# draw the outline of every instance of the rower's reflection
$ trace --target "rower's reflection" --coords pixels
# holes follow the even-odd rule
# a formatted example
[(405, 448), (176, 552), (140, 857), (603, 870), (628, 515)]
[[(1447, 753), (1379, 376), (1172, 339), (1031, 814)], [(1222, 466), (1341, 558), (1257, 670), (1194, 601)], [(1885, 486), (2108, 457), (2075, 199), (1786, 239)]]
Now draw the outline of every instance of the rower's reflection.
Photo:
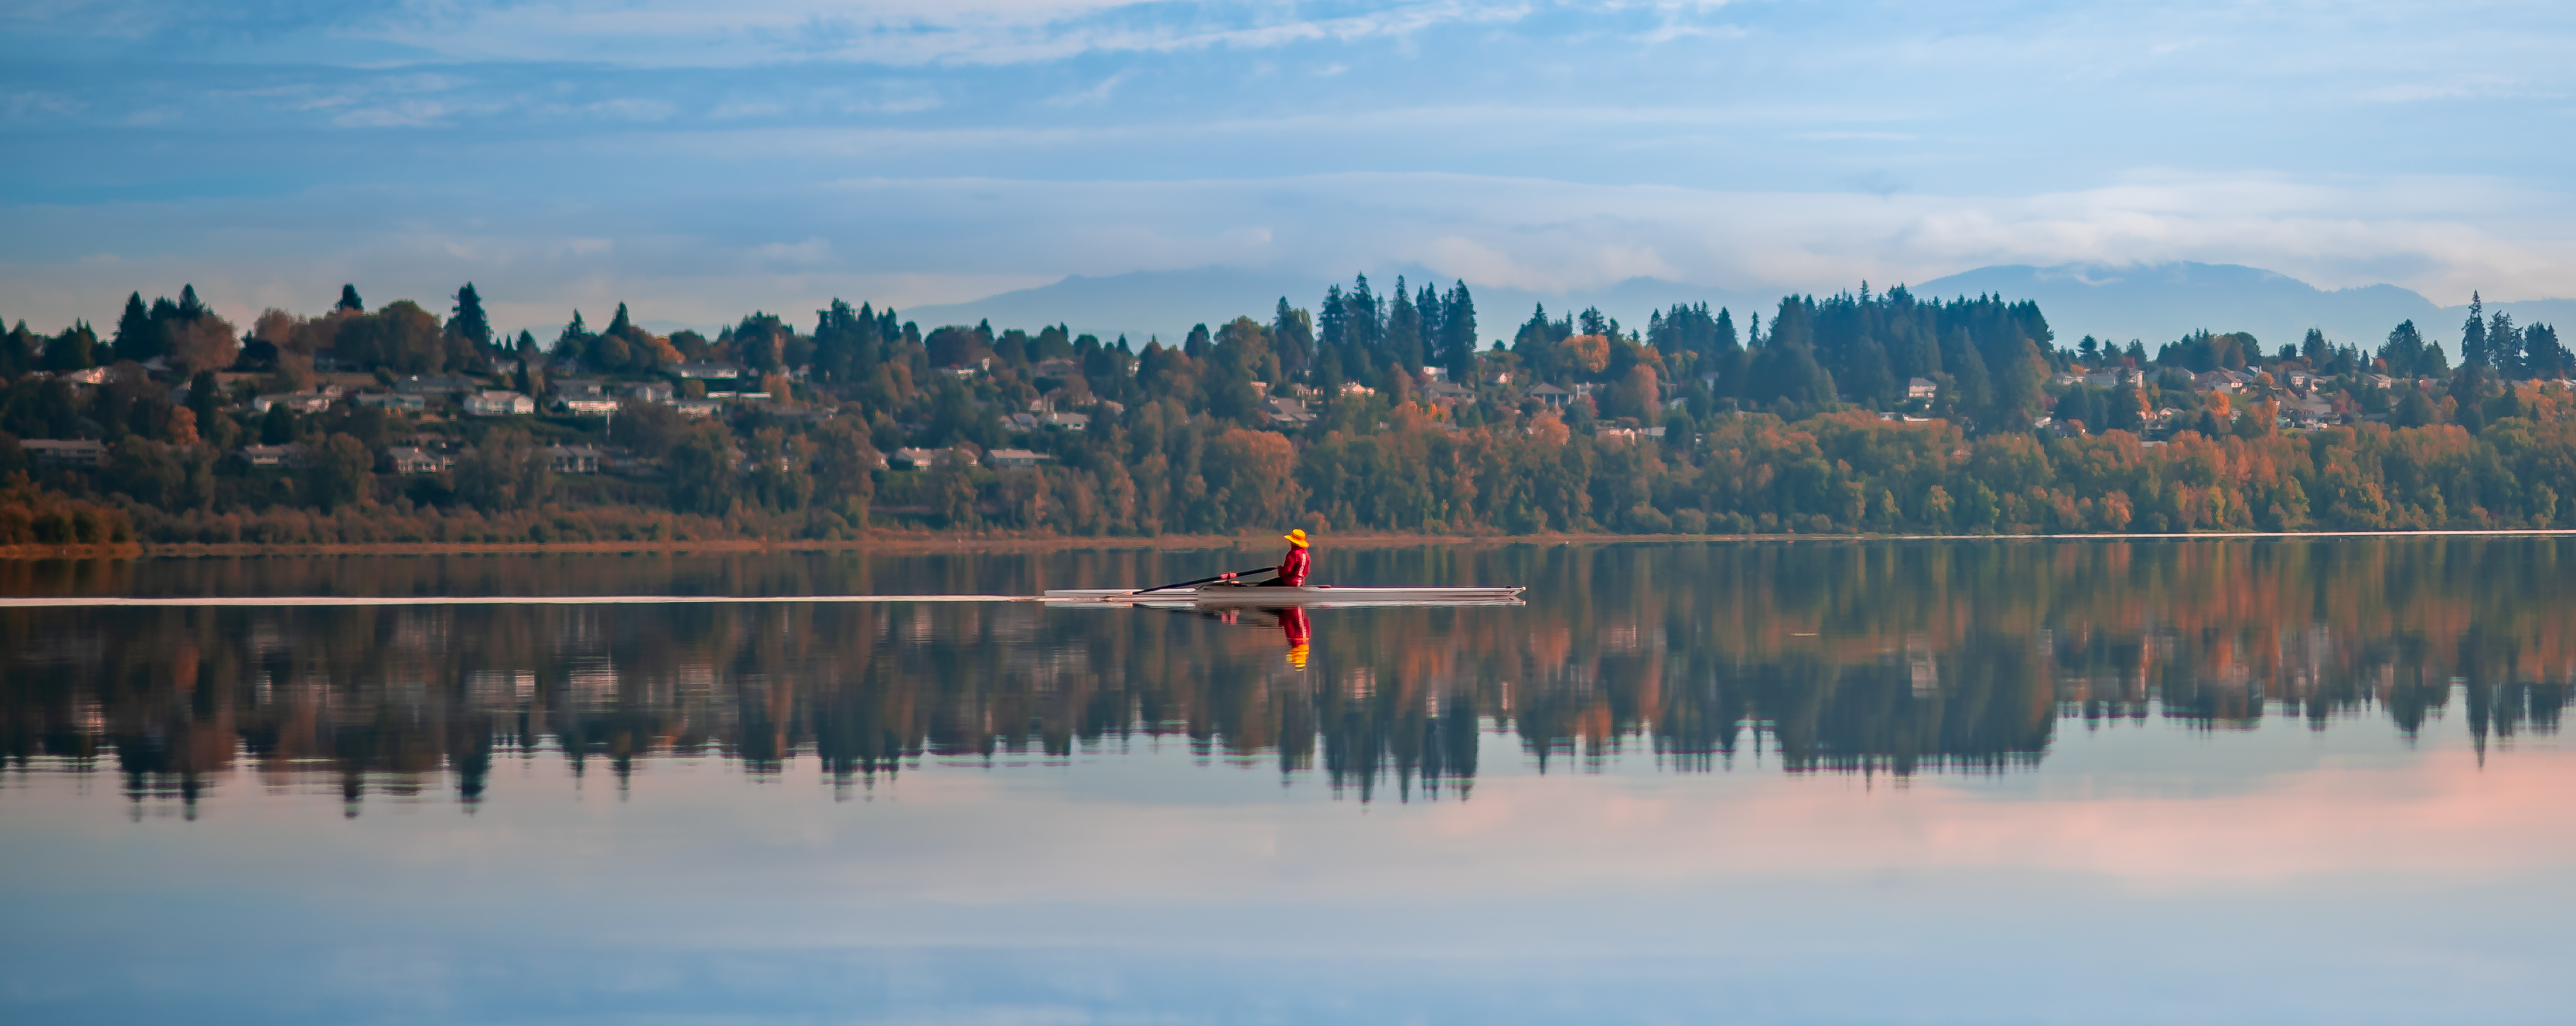
[(1292, 606), (1281, 608), (1270, 608), (1202, 610), (1201, 615), (1229, 624), (1248, 622), (1243, 618), (1245, 614), (1269, 617), (1282, 631), (1288, 646), (1286, 660), (1294, 668), (1301, 671), (1306, 669), (1309, 657), (1311, 630), (1305, 609)]

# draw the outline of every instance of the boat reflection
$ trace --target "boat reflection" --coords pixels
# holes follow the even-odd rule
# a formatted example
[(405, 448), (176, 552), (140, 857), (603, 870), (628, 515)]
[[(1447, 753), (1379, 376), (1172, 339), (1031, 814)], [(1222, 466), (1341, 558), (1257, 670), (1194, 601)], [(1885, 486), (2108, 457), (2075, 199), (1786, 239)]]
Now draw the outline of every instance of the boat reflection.
[(239, 769), (269, 786), (337, 786), (353, 816), (371, 796), (484, 796), (497, 760), (559, 750), (575, 774), (603, 766), (622, 784), (645, 758), (720, 756), (757, 775), (812, 757), (850, 796), (925, 759), (1012, 762), (1111, 756), (1133, 738), (1176, 738), (1210, 761), (1262, 765), (1362, 800), (1468, 797), (1485, 743), (1516, 743), (1543, 770), (1590, 769), (1627, 750), (1684, 773), (1762, 765), (1793, 773), (2007, 772), (2043, 759), (2058, 729), (2113, 729), (2152, 718), (2210, 730), (2375, 717), (2408, 736), (2455, 708), (2480, 747), (2559, 727), (2576, 664), (2561, 625), (2576, 608), (2554, 539), (2454, 542), (2007, 546), (1610, 546), (1421, 556), (1451, 579), (1525, 579), (1534, 585), (1528, 607), (1232, 610), (1213, 614), (1051, 609), (1032, 605), (404, 607), (0, 610), (0, 753), (23, 770), (83, 772), (112, 766), (132, 799), (192, 801)]

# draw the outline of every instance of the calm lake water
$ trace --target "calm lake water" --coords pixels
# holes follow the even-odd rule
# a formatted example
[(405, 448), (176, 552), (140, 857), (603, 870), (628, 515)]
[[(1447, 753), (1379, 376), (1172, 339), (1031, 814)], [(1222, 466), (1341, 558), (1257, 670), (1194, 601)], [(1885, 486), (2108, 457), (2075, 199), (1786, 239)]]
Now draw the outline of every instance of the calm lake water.
[[(1315, 610), (1301, 667), (1280, 617), (1014, 603), (0, 609), (0, 1020), (15, 1023), (1788, 1023), (2563, 1022), (2576, 876), (2576, 757), (2557, 735), (2576, 675), (2576, 539), (1514, 546), (1321, 552), (1317, 579), (1338, 584), (1529, 584), (1526, 607)], [(1153, 583), (1267, 562), (1270, 552), (376, 557), (0, 564), (0, 593), (25, 596), (1033, 594), (1045, 588)]]

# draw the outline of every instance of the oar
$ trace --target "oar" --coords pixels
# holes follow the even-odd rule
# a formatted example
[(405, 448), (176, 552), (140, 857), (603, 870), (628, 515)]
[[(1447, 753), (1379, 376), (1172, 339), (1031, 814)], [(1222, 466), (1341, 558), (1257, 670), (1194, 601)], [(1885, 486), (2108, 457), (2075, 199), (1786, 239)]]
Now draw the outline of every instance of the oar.
[(1275, 567), (1267, 566), (1245, 570), (1228, 572), (1213, 576), (1194, 580), (1173, 583), (1129, 593), (1135, 595), (1231, 579), (1246, 575), (1274, 571)]

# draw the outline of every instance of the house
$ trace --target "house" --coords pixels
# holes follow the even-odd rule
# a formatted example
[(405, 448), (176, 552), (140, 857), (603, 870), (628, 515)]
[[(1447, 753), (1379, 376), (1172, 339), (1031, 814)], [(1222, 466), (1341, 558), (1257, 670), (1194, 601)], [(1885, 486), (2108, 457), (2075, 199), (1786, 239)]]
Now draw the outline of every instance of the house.
[(58, 440), (30, 439), (19, 442), (22, 450), (35, 458), (41, 466), (104, 467), (108, 461), (108, 449), (104, 443), (96, 440)]
[(675, 378), (702, 380), (734, 380), (742, 377), (743, 369), (738, 365), (725, 362), (683, 362), (670, 365), (667, 369)]
[(2247, 375), (2224, 369), (2220, 369), (2192, 376), (2192, 388), (2196, 391), (2211, 391), (2225, 393), (2234, 393), (2242, 391), (2250, 379)]
[(1265, 417), (1272, 425), (1286, 428), (1299, 427), (1313, 422), (1315, 418), (1303, 401), (1290, 398), (1272, 397), (1261, 402), (1256, 408), (1256, 412)]
[(274, 406), (283, 405), (293, 412), (304, 413), (317, 413), (327, 410), (333, 402), (333, 397), (322, 392), (308, 391), (304, 392), (260, 395), (255, 397), (251, 404), (253, 411), (264, 414)]
[(675, 400), (668, 403), (672, 409), (683, 416), (694, 418), (705, 418), (714, 416), (720, 410), (717, 401), (702, 399)]
[(1641, 438), (1663, 438), (1667, 430), (1663, 426), (1653, 427), (1616, 427), (1599, 429), (1596, 433), (1596, 440), (1603, 441), (1633, 442)]
[(1573, 400), (1575, 393), (1553, 385), (1542, 383), (1529, 390), (1527, 394), (1529, 398), (1535, 399), (1552, 408), (1563, 408)]
[(625, 388), (625, 394), (629, 397), (643, 402), (656, 403), (666, 403), (672, 400), (676, 394), (671, 384), (660, 382), (642, 382), (629, 384)]
[(1937, 385), (1934, 381), (1921, 377), (1913, 377), (1908, 380), (1906, 388), (1906, 398), (1910, 400), (1920, 399), (1927, 400), (1935, 398), (1937, 391)]
[(607, 472), (632, 476), (646, 477), (659, 475), (662, 471), (659, 461), (649, 457), (642, 456), (623, 448), (611, 448), (604, 451), (600, 467)]
[(1015, 412), (1003, 418), (1005, 426), (1011, 431), (1020, 432), (1028, 432), (1038, 430), (1038, 421), (1032, 414), (1024, 412)]
[(473, 379), (457, 375), (416, 375), (395, 381), (394, 390), (400, 393), (418, 395), (457, 395), (475, 391), (479, 386)]
[(618, 411), (619, 405), (617, 400), (600, 396), (560, 399), (557, 404), (563, 411), (574, 415), (587, 416), (612, 416)]
[(451, 468), (454, 462), (451, 456), (418, 447), (396, 447), (388, 450), (387, 455), (395, 474), (431, 474), (443, 472)]
[(952, 450), (920, 448), (898, 448), (888, 462), (889, 469), (927, 469), (935, 465), (942, 455)]
[(1082, 376), (1082, 369), (1080, 363), (1074, 359), (1058, 357), (1039, 361), (1032, 368), (1032, 376), (1042, 378), (1070, 378)]
[(1062, 412), (1051, 412), (1042, 415), (1037, 419), (1040, 425), (1048, 428), (1077, 431), (1086, 431), (1091, 418), (1086, 414)]
[(546, 453), (553, 472), (557, 474), (594, 474), (599, 471), (603, 454), (599, 449), (585, 445), (566, 446), (558, 444), (547, 446)]
[(2279, 413), (2280, 422), (2285, 426), (2309, 429), (2322, 428), (2335, 422), (2335, 414), (2332, 405), (2326, 400), (2316, 397), (2307, 397), (2282, 404)]
[(1446, 381), (1434, 379), (1423, 387), (1421, 391), (1424, 401), (1436, 406), (1452, 406), (1473, 401), (1474, 393), (1468, 388)]
[(558, 399), (597, 398), (606, 396), (605, 384), (600, 378), (558, 378), (550, 382), (549, 388)]
[(475, 416), (497, 416), (530, 415), (535, 414), (535, 402), (528, 397), (515, 391), (489, 390), (480, 390), (468, 397), (464, 403), (466, 413)]
[(426, 397), (418, 393), (382, 392), (365, 392), (355, 396), (353, 400), (356, 405), (363, 408), (376, 408), (414, 412), (421, 412), (426, 410)]
[(1346, 382), (1340, 386), (1340, 393), (1344, 395), (1375, 395), (1375, 389), (1355, 382)]
[(1052, 457), (1024, 449), (1003, 448), (992, 450), (986, 454), (986, 463), (996, 469), (1009, 469), (1032, 468)]
[(239, 456), (246, 465), (255, 468), (289, 468), (302, 465), (309, 448), (301, 443), (287, 443), (283, 445), (249, 445), (239, 451)]

